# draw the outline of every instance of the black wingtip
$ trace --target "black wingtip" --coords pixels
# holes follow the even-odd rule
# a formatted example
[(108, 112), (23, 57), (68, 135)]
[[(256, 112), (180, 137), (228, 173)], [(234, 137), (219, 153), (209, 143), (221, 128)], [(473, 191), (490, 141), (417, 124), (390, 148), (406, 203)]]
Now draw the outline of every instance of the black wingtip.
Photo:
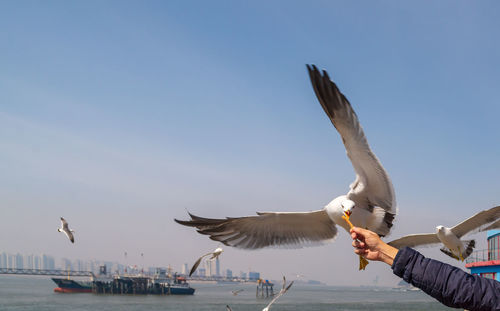
[(326, 70), (322, 70), (323, 76), (323, 78), (327, 80), (327, 81), (331, 81), (331, 80)]
[(188, 226), (192, 226), (194, 225), (190, 222), (192, 221), (186, 221), (182, 220), (174, 219), (174, 221), (181, 225)]
[(312, 73), (319, 73), (321, 76), (320, 71), (316, 65), (314, 64), (306, 64), (306, 66), (309, 72)]

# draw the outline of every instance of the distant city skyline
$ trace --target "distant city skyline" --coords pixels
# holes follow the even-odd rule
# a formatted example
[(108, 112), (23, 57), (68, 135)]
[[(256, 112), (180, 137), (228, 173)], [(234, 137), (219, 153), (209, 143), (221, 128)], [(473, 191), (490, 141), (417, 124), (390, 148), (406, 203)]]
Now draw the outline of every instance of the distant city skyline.
[[(43, 253), (39, 255), (33, 254), (25, 255), (27, 254), (0, 252), (0, 268), (17, 269), (37, 269), (52, 270), (89, 271), (98, 274), (100, 270), (100, 266), (106, 266), (107, 271), (112, 274), (135, 273), (143, 273), (145, 272), (154, 273), (158, 267), (167, 269), (169, 267), (161, 267), (139, 266), (136, 264), (125, 264), (117, 262), (94, 259), (88, 260), (61, 258), (57, 259), (53, 256)], [(204, 260), (205, 268), (200, 268), (192, 274), (195, 277), (220, 277), (233, 278), (233, 273), (230, 268), (225, 268), (221, 274), (219, 257), (215, 260)], [(184, 263), (179, 269), (173, 268), (172, 273), (176, 273), (185, 275), (189, 274), (189, 267), (188, 263)], [(248, 271), (248, 277), (251, 281), (260, 277), (260, 273), (255, 271)], [(247, 272), (240, 272), (239, 277), (246, 280)]]

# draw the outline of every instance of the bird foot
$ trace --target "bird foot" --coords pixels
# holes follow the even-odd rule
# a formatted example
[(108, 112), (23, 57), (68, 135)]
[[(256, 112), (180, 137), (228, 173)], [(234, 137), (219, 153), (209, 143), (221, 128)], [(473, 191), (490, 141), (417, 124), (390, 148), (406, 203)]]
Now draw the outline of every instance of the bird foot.
[(365, 270), (366, 266), (369, 264), (368, 260), (361, 256), (359, 256), (359, 270), (362, 271), (360, 270)]
[(464, 260), (460, 247), (458, 248), (459, 252), (459, 258), (463, 263)]
[[(366, 266), (369, 264), (368, 260), (361, 256), (359, 256), (359, 270), (365, 270)], [(350, 228), (352, 228), (354, 227), (350, 220), (349, 221), (350, 216), (346, 214), (340, 216), (346, 221)]]

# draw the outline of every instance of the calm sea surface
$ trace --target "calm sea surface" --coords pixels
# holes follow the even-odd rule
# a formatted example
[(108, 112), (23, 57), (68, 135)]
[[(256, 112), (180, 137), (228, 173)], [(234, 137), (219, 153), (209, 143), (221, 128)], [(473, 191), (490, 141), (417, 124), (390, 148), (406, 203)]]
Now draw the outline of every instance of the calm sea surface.
[[(226, 311), (226, 304), (230, 305), (233, 311), (261, 311), (271, 299), (261, 298), (255, 298), (255, 285), (245, 284), (230, 285), (202, 284), (192, 284), (196, 291), (194, 296), (121, 296), (82, 294), (60, 294), (52, 292), (55, 285), (49, 277), (21, 276), (12, 276), (0, 275), (0, 310), (62, 310), (66, 311), (73, 310), (181, 310), (215, 310)], [(295, 311), (313, 310), (317, 311), (334, 310), (453, 310), (442, 305), (420, 291), (399, 292), (384, 288), (378, 290), (363, 288), (295, 285), (272, 306), (271, 310), (276, 311), (282, 310)], [(245, 289), (236, 296), (231, 295), (231, 290)]]

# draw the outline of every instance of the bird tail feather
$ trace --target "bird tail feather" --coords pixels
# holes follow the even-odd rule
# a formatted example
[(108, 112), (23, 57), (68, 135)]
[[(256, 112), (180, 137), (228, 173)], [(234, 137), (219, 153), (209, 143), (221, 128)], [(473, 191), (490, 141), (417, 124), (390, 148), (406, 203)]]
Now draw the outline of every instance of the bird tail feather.
[(464, 241), (465, 245), (466, 245), (465, 249), (462, 254), (462, 255), (464, 259), (471, 255), (475, 247), (475, 240), (466, 240), (468, 241)]

